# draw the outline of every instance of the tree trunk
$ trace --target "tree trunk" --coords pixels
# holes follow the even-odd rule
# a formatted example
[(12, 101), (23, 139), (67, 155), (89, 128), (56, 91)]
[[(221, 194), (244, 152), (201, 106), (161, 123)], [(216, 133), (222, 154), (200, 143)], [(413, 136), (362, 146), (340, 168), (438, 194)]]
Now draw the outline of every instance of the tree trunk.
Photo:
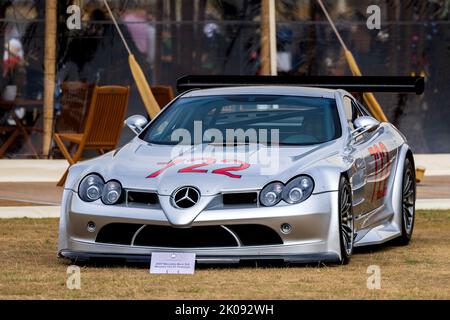
[(261, 75), (270, 75), (271, 72), (270, 67), (270, 43), (269, 39), (270, 35), (269, 9), (269, 0), (261, 0), (261, 47), (260, 55), (261, 65)]
[(48, 156), (50, 150), (53, 130), (53, 121), (55, 82), (56, 47), (57, 14), (57, 0), (46, 0), (45, 27), (45, 50), (44, 73), (44, 112), (43, 121), (44, 119), (43, 128), (43, 150), (42, 150), (44, 157)]

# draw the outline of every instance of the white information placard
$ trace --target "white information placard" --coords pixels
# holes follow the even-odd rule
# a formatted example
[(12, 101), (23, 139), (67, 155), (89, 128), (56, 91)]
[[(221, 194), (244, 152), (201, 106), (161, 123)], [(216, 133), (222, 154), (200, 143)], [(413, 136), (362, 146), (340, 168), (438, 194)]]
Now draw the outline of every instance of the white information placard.
[(153, 274), (194, 274), (195, 266), (195, 253), (191, 253), (159, 252), (155, 252), (151, 254), (150, 273)]

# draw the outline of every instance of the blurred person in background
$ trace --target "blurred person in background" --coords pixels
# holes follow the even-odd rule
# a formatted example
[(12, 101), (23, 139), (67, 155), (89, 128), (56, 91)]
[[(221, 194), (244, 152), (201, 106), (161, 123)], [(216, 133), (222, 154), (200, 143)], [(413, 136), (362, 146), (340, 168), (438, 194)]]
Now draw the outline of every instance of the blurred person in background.
[(201, 43), (202, 43), (201, 68), (203, 73), (210, 74), (218, 74), (222, 72), (221, 67), (223, 63), (223, 37), (221, 33), (220, 26), (214, 21), (215, 17), (212, 15), (208, 15), (206, 19), (207, 21), (203, 26), (202, 38)]
[(15, 71), (19, 69), (23, 65), (24, 61), (24, 53), (22, 44), (19, 39), (15, 38), (11, 38), (5, 45), (3, 60), (3, 76), (4, 78), (11, 74), (13, 76)]

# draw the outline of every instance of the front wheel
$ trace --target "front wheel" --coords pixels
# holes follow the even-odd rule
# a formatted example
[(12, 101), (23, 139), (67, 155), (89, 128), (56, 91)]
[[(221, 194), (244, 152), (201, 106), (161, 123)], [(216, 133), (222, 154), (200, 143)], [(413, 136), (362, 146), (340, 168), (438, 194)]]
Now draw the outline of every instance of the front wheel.
[(354, 238), (354, 221), (353, 217), (352, 194), (350, 185), (348, 181), (345, 177), (341, 177), (339, 187), (339, 231), (340, 237), (341, 259), (341, 264), (347, 264), (350, 260), (351, 256), (353, 252)]
[(415, 172), (414, 167), (410, 159), (406, 158), (404, 166), (402, 184), (402, 195), (399, 201), (401, 201), (402, 217), (402, 232), (401, 236), (397, 239), (397, 243), (401, 245), (407, 245), (411, 239), (414, 225), (415, 211), (416, 191), (416, 187)]

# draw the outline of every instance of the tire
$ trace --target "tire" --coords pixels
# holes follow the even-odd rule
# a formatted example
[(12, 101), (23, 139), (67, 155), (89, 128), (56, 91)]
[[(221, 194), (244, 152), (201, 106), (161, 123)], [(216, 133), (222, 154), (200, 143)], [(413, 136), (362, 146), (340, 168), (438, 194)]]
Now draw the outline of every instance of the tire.
[(339, 185), (339, 236), (340, 240), (341, 262), (343, 264), (348, 264), (350, 260), (351, 256), (353, 252), (354, 240), (354, 221), (353, 217), (352, 196), (351, 187), (348, 180), (345, 177), (341, 177)]
[(396, 239), (397, 244), (402, 245), (407, 245), (411, 239), (412, 236), (415, 218), (416, 185), (415, 173), (415, 169), (413, 164), (410, 158), (406, 158), (404, 166), (402, 182), (402, 197), (400, 198), (402, 211), (402, 219), (401, 236)]

